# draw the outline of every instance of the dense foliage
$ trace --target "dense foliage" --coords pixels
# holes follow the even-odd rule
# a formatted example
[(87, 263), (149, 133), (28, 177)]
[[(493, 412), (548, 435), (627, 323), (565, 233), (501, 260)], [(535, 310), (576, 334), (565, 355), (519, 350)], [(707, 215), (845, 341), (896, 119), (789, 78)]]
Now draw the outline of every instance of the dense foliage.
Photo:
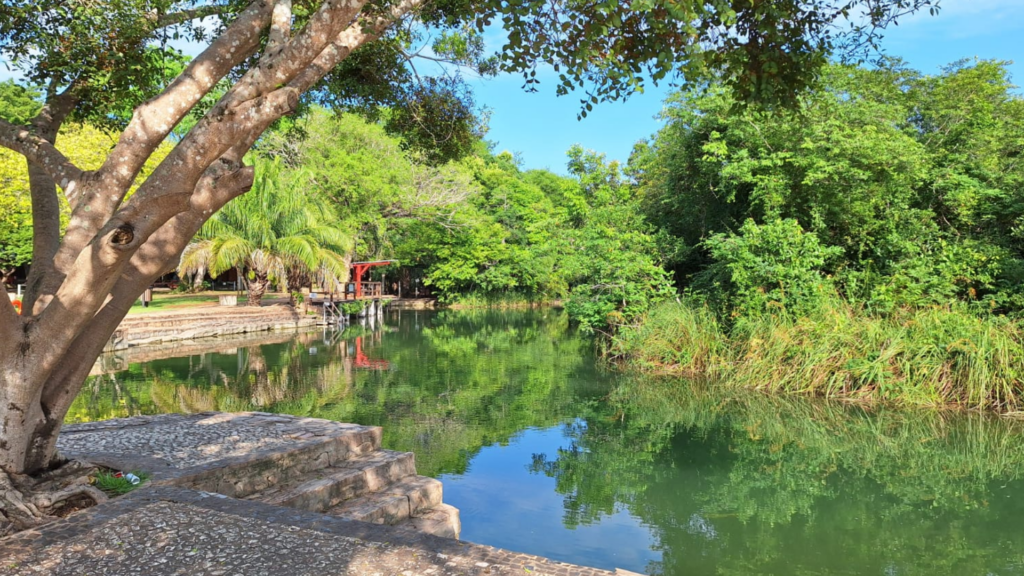
[(1010, 83), (1004, 62), (958, 62), (936, 76), (924, 76), (893, 60), (877, 70), (833, 65), (793, 114), (771, 114), (750, 110), (737, 112), (730, 91), (719, 88), (708, 94), (681, 93), (671, 101), (665, 128), (648, 144), (639, 146), (633, 158), (647, 218), (658, 227), (659, 244), (678, 283), (688, 291), (681, 303), (665, 304), (620, 334), (614, 349), (645, 367), (720, 377), (739, 385), (769, 390), (1017, 410), (1024, 395), (1024, 368), (1017, 352), (1023, 343), (1019, 318), (1024, 309), (1024, 164), (1024, 101)]
[(734, 294), (742, 307), (752, 291), (762, 292), (765, 299), (789, 306), (812, 294), (809, 285), (834, 283), (844, 297), (881, 313), (903, 305), (945, 304), (953, 300), (970, 301), (999, 312), (1015, 312), (1024, 306), (1024, 246), (1020, 229), (1024, 221), (1024, 100), (1014, 90), (1003, 62), (958, 62), (936, 76), (924, 76), (893, 60), (880, 69), (832, 66), (794, 114), (771, 114), (749, 110), (738, 114), (729, 90), (719, 89), (706, 96), (687, 91), (673, 98), (665, 115), (668, 123), (649, 146), (641, 147), (635, 156), (648, 218), (658, 226), (670, 267), (681, 285)]
[(484, 142), (478, 140), (472, 154), (442, 164), (403, 145), (403, 141), (387, 133), (383, 123), (372, 123), (352, 113), (335, 115), (314, 107), (309, 116), (266, 136), (259, 152), (282, 158), (293, 187), (331, 199), (342, 227), (357, 239), (352, 259), (392, 258), (400, 261), (399, 275), (413, 275), (444, 303), (546, 301), (567, 298), (570, 313), (588, 328), (599, 328), (633, 318), (672, 292), (666, 273), (657, 263), (654, 239), (640, 212), (635, 190), (624, 177), (618, 164), (577, 146), (568, 152), (569, 177), (542, 170), (521, 171), (511, 153), (494, 154)]

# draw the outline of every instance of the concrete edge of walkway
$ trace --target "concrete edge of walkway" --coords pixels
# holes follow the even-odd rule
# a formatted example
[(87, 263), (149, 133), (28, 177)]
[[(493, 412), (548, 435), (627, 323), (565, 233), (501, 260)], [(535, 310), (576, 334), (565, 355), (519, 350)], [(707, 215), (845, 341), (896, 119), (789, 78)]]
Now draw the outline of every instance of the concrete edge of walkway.
[(138, 416), (94, 422), (66, 425), (62, 431), (64, 437), (107, 430), (159, 427), (170, 422), (188, 425), (215, 418), (243, 421), (267, 420), (258, 425), (285, 424), (280, 433), (293, 439), (286, 445), (255, 449), (245, 454), (224, 457), (204, 463), (179, 465), (160, 458), (140, 454), (120, 455), (106, 451), (64, 451), (65, 456), (118, 470), (129, 471), (140, 470), (150, 475), (150, 484), (156, 486), (168, 484), (208, 490), (215, 488), (193, 483), (215, 475), (223, 476), (232, 472), (245, 471), (254, 465), (278, 458), (300, 459), (305, 456), (315, 457), (330, 452), (333, 445), (342, 437), (354, 433), (369, 434), (378, 446), (383, 432), (380, 427), (359, 425), (255, 411), (225, 413), (209, 411), (189, 414), (167, 414), (148, 416)]
[(292, 526), (357, 540), (409, 547), (447, 556), (459, 556), (479, 565), (497, 565), (522, 568), (527, 573), (548, 574), (554, 576), (611, 576), (614, 572), (565, 563), (537, 556), (380, 525), (354, 521), (255, 502), (230, 498), (221, 495), (167, 486), (151, 486), (80, 512), (62, 520), (0, 540), (0, 556), (7, 565), (22, 563), (36, 550), (55, 544), (80, 539), (93, 530), (103, 530), (106, 524), (117, 521), (121, 516), (153, 503), (170, 502), (222, 513), (261, 520), (285, 530)]

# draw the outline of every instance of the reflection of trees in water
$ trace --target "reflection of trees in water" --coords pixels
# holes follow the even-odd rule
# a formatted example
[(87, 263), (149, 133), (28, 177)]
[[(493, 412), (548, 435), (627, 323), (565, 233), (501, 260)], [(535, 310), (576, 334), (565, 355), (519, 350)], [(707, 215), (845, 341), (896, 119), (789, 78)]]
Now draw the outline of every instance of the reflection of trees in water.
[[(383, 426), (386, 446), (416, 452), (421, 473), (464, 472), (470, 458), (483, 446), (507, 442), (521, 430), (532, 427), (549, 427), (574, 418), (580, 398), (604, 395), (608, 386), (594, 375), (592, 341), (570, 332), (565, 314), (550, 309), (524, 312), (461, 311), (457, 312), (408, 312), (390, 315), (385, 329), (354, 326), (341, 333), (306, 333), (282, 344), (240, 346), (233, 350), (134, 364), (117, 376), (135, 387), (141, 402), (135, 410), (142, 413), (261, 410)], [(101, 413), (79, 398), (76, 420), (134, 414), (116, 407)], [(356, 338), (360, 338), (369, 368), (381, 368), (385, 359), (390, 369), (358, 369)], [(100, 395), (112, 396), (110, 388), (96, 380)]]
[[(91, 377), (71, 412), (69, 421), (83, 421), (146, 413), (263, 410), (279, 404), (297, 401), (310, 394), (341, 394), (352, 382), (352, 362), (344, 340), (337, 338), (325, 339), (321, 333), (312, 332), (295, 335), (288, 342), (269, 345), (250, 344), (232, 349), (173, 358), (155, 359), (139, 364), (132, 364), (125, 370)], [(125, 402), (126, 395), (140, 398), (131, 402)], [(308, 352), (316, 347), (319, 355)]]
[(1003, 420), (980, 414), (865, 409), (822, 402), (774, 398), (679, 382), (641, 382), (622, 387), (582, 425), (566, 429), (572, 443), (551, 459), (536, 455), (532, 470), (554, 477), (565, 502), (565, 524), (570, 527), (596, 521), (618, 509), (626, 509), (654, 530), (663, 561), (648, 568), (653, 573), (789, 574), (866, 573), (921, 574), (989, 574), (1018, 562), (1024, 541), (1020, 521), (1024, 503), (1019, 495), (1024, 471), (1024, 422)]
[(84, 385), (67, 417), (69, 422), (99, 420), (132, 415), (153, 413), (152, 404), (147, 396), (129, 381), (123, 382), (123, 374), (114, 372), (90, 377)]
[(606, 392), (606, 386), (593, 376), (592, 342), (569, 331), (565, 314), (550, 310), (511, 313), (481, 310), (433, 313), (405, 313), (388, 318), (392, 329), (381, 350), (393, 368), (389, 371), (357, 371), (351, 395), (336, 402), (323, 402), (314, 416), (383, 426), (385, 445), (393, 449), (416, 451), (418, 470), (429, 475), (464, 472), (471, 457), (484, 446), (507, 442), (521, 430), (532, 427), (548, 427), (572, 418), (580, 396), (595, 396)]

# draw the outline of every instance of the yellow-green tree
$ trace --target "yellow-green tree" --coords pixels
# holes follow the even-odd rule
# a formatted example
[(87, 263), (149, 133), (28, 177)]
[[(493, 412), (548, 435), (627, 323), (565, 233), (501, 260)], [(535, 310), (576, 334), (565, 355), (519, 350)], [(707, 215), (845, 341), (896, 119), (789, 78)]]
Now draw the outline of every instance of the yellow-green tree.
[[(5, 284), (10, 282), (17, 267), (32, 263), (32, 211), (27, 164), (21, 155), (6, 148), (0, 148), (0, 273)], [(85, 169), (95, 169), (100, 166), (111, 148), (116, 144), (117, 135), (101, 128), (86, 124), (66, 124), (58, 136), (60, 144), (68, 151), (68, 158)], [(139, 177), (140, 182), (165, 157), (171, 148), (170, 144), (164, 144), (158, 148), (155, 154), (147, 163)], [(66, 227), (70, 211), (65, 197), (60, 196), (61, 228)], [(2, 108), (0, 114), (7, 117), (8, 108)], [(0, 95), (7, 94), (0, 83)]]

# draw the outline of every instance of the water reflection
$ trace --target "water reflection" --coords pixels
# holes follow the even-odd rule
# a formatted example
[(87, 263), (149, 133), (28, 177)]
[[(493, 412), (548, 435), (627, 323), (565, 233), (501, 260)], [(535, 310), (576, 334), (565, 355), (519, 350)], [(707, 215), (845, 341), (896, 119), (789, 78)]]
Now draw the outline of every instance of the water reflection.
[(651, 574), (1021, 574), (1024, 545), (1024, 486), (1021, 482), (1024, 460), (1024, 423), (977, 414), (867, 410), (851, 406), (738, 393), (699, 383), (637, 381), (619, 388), (599, 413), (590, 415), (585, 426), (566, 431), (570, 441), (553, 456), (537, 457), (531, 468), (556, 480), (557, 490), (566, 497), (565, 524), (598, 523), (619, 505), (652, 528), (661, 559), (643, 568)]
[(69, 414), (68, 421), (83, 421), (138, 414), (215, 410), (279, 412), (384, 426), (384, 443), (393, 449), (415, 451), (422, 474), (465, 471), (469, 458), (485, 445), (508, 442), (527, 427), (547, 428), (574, 417), (576, 403), (607, 394), (610, 383), (598, 374), (591, 341), (570, 331), (564, 313), (551, 309), (510, 314), (486, 311), (448, 312), (391, 312), (371, 329), (353, 326), (341, 331), (315, 332), (289, 336), (280, 342), (262, 343), (233, 339), (219, 344), (204, 342), (202, 350), (179, 346), (161, 350), (135, 350), (136, 358), (102, 359)]
[(446, 500), (462, 510), (466, 539), (584, 564), (661, 574), (1024, 574), (1024, 422), (976, 414), (899, 411), (741, 393), (701, 382), (662, 381), (613, 375), (598, 368), (591, 342), (571, 330), (563, 313), (545, 310), (522, 312), (394, 312), (374, 328), (275, 336), (271, 343), (227, 339), (188, 348), (102, 360), (68, 419), (87, 420), (133, 414), (209, 410), (257, 410), (305, 415), (383, 426), (387, 448), (415, 451), (420, 472), (444, 479)]

